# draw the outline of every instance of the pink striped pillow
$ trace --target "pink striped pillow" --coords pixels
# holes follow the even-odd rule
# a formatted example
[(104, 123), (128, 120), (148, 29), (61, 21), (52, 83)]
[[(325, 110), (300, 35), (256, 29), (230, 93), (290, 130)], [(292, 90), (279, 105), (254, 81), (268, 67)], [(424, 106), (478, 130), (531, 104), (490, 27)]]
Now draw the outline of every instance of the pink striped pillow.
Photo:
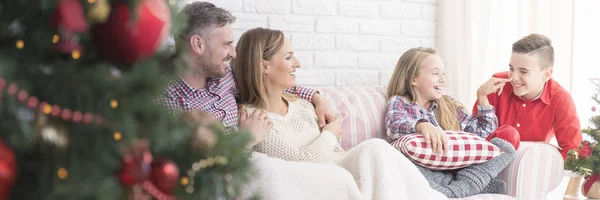
[(320, 94), (328, 99), (333, 109), (336, 111), (337, 115), (342, 117), (342, 124), (343, 134), (341, 138), (341, 144), (344, 149), (348, 150), (365, 140), (373, 138), (379, 138), (386, 139), (385, 116), (385, 107), (386, 101), (384, 88), (381, 86), (372, 86), (368, 87), (328, 87), (319, 89)]

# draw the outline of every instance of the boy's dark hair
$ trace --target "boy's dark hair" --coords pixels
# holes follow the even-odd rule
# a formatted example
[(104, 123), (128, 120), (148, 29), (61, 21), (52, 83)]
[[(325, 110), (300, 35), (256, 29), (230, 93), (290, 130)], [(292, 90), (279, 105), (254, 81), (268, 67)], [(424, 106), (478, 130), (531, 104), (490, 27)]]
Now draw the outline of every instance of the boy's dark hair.
[(554, 51), (551, 42), (549, 38), (543, 35), (539, 34), (531, 34), (524, 37), (513, 43), (512, 50), (513, 53), (528, 54), (533, 55), (537, 55), (540, 65), (541, 69), (545, 69), (549, 67), (553, 67), (554, 61)]

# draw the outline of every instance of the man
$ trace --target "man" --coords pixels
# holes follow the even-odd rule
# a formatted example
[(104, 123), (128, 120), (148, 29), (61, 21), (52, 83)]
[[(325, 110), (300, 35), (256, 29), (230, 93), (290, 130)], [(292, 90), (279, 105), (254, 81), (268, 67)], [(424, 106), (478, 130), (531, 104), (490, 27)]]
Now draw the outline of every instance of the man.
[[(181, 34), (177, 45), (185, 45), (186, 49), (183, 58), (189, 67), (180, 70), (175, 72), (176, 78), (169, 86), (164, 96), (158, 101), (174, 112), (205, 111), (222, 122), (225, 126), (247, 130), (253, 135), (253, 139), (248, 145), (249, 150), (263, 139), (273, 126), (265, 111), (255, 112), (248, 118), (244, 112), (239, 118), (235, 97), (237, 92), (232, 73), (227, 63), (237, 56), (233, 44), (233, 33), (231, 24), (236, 20), (231, 13), (210, 3), (202, 2), (195, 2), (185, 6), (181, 12), (188, 20), (188, 26)], [(321, 199), (326, 196), (336, 199), (361, 199), (360, 194), (351, 174), (338, 166), (322, 164), (290, 162), (269, 157), (263, 154), (253, 153), (251, 160), (258, 174), (245, 188), (243, 196), (262, 191), (262, 198), (267, 199)], [(287, 90), (313, 103), (321, 126), (335, 118), (327, 101), (312, 89), (297, 87)]]
[[(495, 107), (495, 111), (499, 121), (499, 125), (510, 125), (518, 129), (522, 141), (538, 141), (549, 142), (555, 135), (563, 158), (567, 159), (567, 152), (571, 149), (577, 148), (582, 140), (580, 129), (580, 122), (577, 115), (575, 105), (569, 92), (557, 82), (551, 78), (553, 72), (554, 56), (554, 51), (549, 38), (539, 34), (530, 34), (513, 43), (511, 59), (508, 72), (497, 73), (488, 82), (493, 82), (498, 86), (499, 92), (487, 95), (490, 104)], [(503, 84), (507, 78), (510, 84)], [(475, 106), (472, 113), (478, 113)]]

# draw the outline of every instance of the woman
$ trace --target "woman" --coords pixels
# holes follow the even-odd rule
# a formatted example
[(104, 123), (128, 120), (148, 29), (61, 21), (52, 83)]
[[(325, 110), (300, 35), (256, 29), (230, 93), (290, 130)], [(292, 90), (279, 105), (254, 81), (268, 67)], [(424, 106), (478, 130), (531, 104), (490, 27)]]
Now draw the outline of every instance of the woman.
[[(286, 89), (296, 85), (295, 74), (296, 70), (300, 65), (294, 54), (290, 41), (285, 37), (281, 31), (261, 28), (256, 28), (243, 33), (236, 46), (237, 56), (232, 63), (232, 67), (239, 93), (238, 102), (243, 106), (242, 114), (250, 115), (254, 112), (262, 112), (266, 111), (273, 122), (273, 128), (262, 142), (256, 146), (255, 150), (271, 156), (286, 160), (304, 162), (334, 163), (350, 172), (354, 178), (362, 195), (366, 199), (446, 199), (445, 196), (429, 187), (428, 183), (415, 166), (404, 156), (385, 141), (378, 139), (367, 140), (348, 152), (344, 152), (337, 141), (341, 134), (341, 127), (339, 118), (329, 123), (320, 130), (314, 110), (309, 102), (284, 93)], [(308, 172), (304, 176), (313, 176), (317, 179), (323, 179)]]

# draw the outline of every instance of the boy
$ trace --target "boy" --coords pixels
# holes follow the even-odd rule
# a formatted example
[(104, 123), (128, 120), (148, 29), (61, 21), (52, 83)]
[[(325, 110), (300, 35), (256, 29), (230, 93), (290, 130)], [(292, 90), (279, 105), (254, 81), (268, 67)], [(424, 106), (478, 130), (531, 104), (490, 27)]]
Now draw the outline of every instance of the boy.
[[(557, 82), (551, 78), (554, 61), (554, 51), (549, 38), (540, 34), (531, 34), (513, 43), (512, 52), (508, 72), (495, 73), (491, 81), (508, 78), (511, 82), (500, 88), (498, 94), (494, 93), (487, 95), (490, 104), (495, 107), (495, 111), (499, 121), (499, 125), (510, 125), (519, 130), (521, 141), (538, 141), (549, 142), (553, 136), (556, 136), (561, 154), (565, 160), (567, 156), (567, 152), (571, 149), (577, 148), (582, 140), (580, 129), (580, 124), (572, 98), (568, 91)], [(474, 105), (473, 113), (477, 114), (477, 107)]]

